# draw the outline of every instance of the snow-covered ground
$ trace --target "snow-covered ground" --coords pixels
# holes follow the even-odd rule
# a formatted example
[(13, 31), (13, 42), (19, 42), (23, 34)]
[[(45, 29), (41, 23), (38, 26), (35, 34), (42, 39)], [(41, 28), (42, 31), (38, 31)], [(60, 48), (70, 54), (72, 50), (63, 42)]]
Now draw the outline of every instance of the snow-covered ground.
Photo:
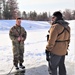
[[(25, 74), (23, 73), (22, 75), (49, 75), (47, 70), (48, 66), (48, 64), (45, 58), (45, 48), (47, 43), (46, 38), (47, 33), (48, 35), (48, 30), (50, 26), (48, 22), (38, 21), (28, 21), (24, 20), (26, 21), (23, 20), (22, 22), (22, 26), (26, 29), (27, 33), (27, 38), (25, 42), (25, 46), (24, 59), (24, 63), (23, 63), (26, 67), (26, 72)], [(9, 37), (9, 29), (15, 24), (15, 20), (0, 20), (0, 75), (4, 75), (8, 74), (11, 69), (13, 65), (13, 61), (12, 46), (11, 41)], [(75, 75), (75, 71), (74, 73), (75, 67), (75, 45), (74, 47), (75, 41), (75, 28), (74, 23), (75, 25), (75, 20), (71, 20), (73, 21), (67, 21), (71, 24), (69, 24), (71, 28), (71, 41), (70, 43), (68, 56), (66, 56), (66, 62), (65, 62), (67, 70), (67, 75)], [(13, 68), (12, 73), (14, 70)], [(15, 74), (14, 74), (12, 75), (17, 75)], [(20, 75), (22, 74), (18, 74)]]

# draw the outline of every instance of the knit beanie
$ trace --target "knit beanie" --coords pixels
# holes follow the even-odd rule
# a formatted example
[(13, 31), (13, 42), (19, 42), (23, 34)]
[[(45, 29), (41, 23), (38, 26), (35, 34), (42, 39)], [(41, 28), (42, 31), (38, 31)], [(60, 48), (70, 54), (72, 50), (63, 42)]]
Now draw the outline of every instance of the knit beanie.
[(57, 11), (53, 13), (53, 16), (57, 17), (58, 19), (62, 19), (62, 13), (59, 11)]

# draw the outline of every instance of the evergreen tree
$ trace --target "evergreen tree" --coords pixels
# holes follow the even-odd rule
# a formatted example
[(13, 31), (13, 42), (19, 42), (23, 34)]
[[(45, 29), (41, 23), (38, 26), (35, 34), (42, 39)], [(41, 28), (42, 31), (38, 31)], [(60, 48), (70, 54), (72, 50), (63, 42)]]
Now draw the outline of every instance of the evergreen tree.
[(17, 0), (8, 0), (7, 2), (8, 8), (9, 13), (8, 11), (9, 14), (10, 12), (10, 19), (12, 19), (16, 18), (18, 10), (18, 5), (17, 7), (18, 3), (17, 5)]
[(75, 21), (75, 10), (73, 10), (72, 13), (72, 19), (74, 19)]
[(23, 19), (27, 19), (27, 15), (25, 11), (23, 11), (22, 16)]
[(5, 19), (11, 19), (11, 16), (8, 4), (8, 2), (6, 2), (5, 8), (3, 12), (3, 15)]

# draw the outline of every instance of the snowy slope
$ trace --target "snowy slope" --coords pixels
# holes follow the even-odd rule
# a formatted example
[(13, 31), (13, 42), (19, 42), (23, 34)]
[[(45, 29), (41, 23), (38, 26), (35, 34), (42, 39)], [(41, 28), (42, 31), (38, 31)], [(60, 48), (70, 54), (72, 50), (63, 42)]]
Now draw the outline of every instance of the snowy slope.
[[(45, 59), (45, 47), (47, 43), (46, 40), (46, 36), (48, 32), (48, 30), (50, 26), (48, 22), (38, 21), (28, 21), (24, 20), (26, 21), (23, 20), (22, 22), (22, 26), (25, 27), (26, 31), (27, 29), (27, 38), (25, 42), (25, 47), (24, 60), (25, 60), (24, 64), (26, 67), (26, 73), (24, 74), (23, 72), (23, 75), (45, 75), (49, 75), (47, 70), (48, 66), (47, 65), (47, 61)], [(0, 75), (6, 74), (5, 75), (11, 70), (11, 69), (13, 65), (13, 61), (12, 46), (11, 41), (9, 37), (9, 29), (15, 24), (15, 20), (11, 21), (13, 20), (0, 20), (0, 26), (6, 25), (6, 28), (8, 28), (8, 30), (4, 29), (5, 30), (1, 29), (0, 32)], [(75, 41), (75, 25), (74, 27), (75, 20), (71, 21), (67, 21), (71, 24), (69, 24), (71, 28), (71, 40), (69, 49), (69, 53), (67, 57), (66, 55), (66, 61), (67, 75), (75, 75), (74, 69), (75, 69), (75, 45), (74, 47)], [(13, 68), (12, 73), (14, 70)]]
[[(50, 26), (48, 22), (40, 21), (32, 21), (26, 20), (22, 20), (22, 24), (21, 24), (26, 30), (30, 30), (43, 29), (49, 28), (49, 26)], [(14, 24), (15, 26), (15, 20), (0, 20), (0, 30), (9, 30)]]

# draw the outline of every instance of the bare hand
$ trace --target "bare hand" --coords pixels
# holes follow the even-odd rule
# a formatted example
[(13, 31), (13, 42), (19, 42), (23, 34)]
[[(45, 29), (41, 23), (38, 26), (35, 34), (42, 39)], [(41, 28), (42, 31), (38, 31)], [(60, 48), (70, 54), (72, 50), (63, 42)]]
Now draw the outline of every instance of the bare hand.
[(21, 41), (24, 41), (24, 38), (22, 36)]
[(21, 41), (21, 39), (22, 38), (18, 37), (18, 41)]

